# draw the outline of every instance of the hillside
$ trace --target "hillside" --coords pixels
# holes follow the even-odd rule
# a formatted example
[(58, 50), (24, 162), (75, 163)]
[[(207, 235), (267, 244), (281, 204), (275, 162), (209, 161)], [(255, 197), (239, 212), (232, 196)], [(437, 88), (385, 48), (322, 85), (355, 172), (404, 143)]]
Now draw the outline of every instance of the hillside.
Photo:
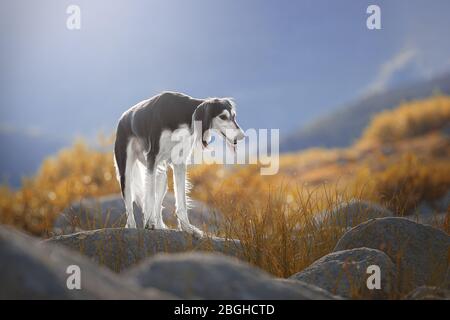
[(450, 72), (441, 76), (428, 81), (417, 83), (378, 93), (365, 97), (339, 109), (335, 112), (329, 114), (306, 126), (286, 137), (280, 142), (280, 150), (283, 152), (290, 152), (315, 147), (324, 147), (329, 148), (349, 146), (359, 137), (374, 115), (384, 110), (394, 108), (402, 102), (417, 99), (421, 99), (429, 96), (437, 92), (444, 94), (450, 94)]

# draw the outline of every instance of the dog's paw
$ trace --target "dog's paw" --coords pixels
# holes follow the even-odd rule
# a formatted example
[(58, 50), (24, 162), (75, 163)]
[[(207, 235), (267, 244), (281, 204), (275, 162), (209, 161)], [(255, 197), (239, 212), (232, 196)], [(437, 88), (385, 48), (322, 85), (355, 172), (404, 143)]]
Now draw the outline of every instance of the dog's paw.
[(151, 230), (155, 230), (155, 223), (153, 223), (147, 222), (145, 225), (144, 229)]
[(193, 237), (198, 239), (203, 237), (204, 236), (204, 232), (200, 230), (200, 229), (189, 223), (185, 223), (181, 222), (180, 225), (182, 230), (192, 235)]
[(154, 229), (168, 229), (167, 224), (166, 226), (164, 222), (159, 222), (161, 223), (157, 223), (154, 225)]
[(205, 236), (204, 232), (197, 228), (198, 227), (192, 226), (192, 230), (191, 233), (194, 238), (199, 239)]
[(145, 229), (152, 230), (157, 230), (168, 229), (167, 225), (163, 222), (162, 221), (160, 222), (147, 222), (145, 226)]

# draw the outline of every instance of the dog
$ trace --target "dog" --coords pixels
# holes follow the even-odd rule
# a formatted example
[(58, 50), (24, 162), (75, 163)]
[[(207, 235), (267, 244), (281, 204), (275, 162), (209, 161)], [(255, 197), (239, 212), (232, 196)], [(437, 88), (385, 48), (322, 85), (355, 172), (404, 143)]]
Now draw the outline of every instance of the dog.
[[(162, 218), (162, 202), (167, 190), (167, 169), (169, 165), (173, 169), (174, 187), (176, 202), (176, 215), (179, 229), (200, 236), (204, 233), (189, 222), (186, 197), (187, 189), (186, 173), (188, 161), (195, 146), (206, 148), (210, 140), (212, 131), (219, 133), (225, 140), (227, 144), (235, 150), (238, 141), (246, 136), (236, 120), (236, 112), (234, 100), (230, 98), (215, 98), (197, 99), (181, 93), (173, 92), (163, 92), (133, 106), (120, 117), (117, 127), (114, 149), (114, 160), (123, 198), (125, 203), (127, 217), (126, 228), (137, 228), (133, 212), (133, 204), (139, 205), (143, 212), (143, 226), (152, 229), (163, 229), (167, 228)], [(173, 152), (180, 149), (184, 152)], [(173, 138), (178, 135), (178, 139)]]

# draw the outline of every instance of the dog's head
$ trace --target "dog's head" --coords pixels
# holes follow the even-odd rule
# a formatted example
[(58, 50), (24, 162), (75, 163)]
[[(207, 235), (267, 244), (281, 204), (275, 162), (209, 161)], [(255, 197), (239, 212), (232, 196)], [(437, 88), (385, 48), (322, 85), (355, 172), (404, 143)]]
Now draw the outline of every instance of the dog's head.
[(206, 147), (210, 138), (209, 134), (209, 130), (213, 130), (221, 135), (225, 140), (234, 150), (238, 141), (243, 139), (245, 136), (243, 131), (237, 123), (235, 105), (232, 99), (228, 98), (212, 98), (204, 101), (197, 109), (194, 115), (194, 121), (201, 121), (202, 125), (201, 133), (203, 146)]

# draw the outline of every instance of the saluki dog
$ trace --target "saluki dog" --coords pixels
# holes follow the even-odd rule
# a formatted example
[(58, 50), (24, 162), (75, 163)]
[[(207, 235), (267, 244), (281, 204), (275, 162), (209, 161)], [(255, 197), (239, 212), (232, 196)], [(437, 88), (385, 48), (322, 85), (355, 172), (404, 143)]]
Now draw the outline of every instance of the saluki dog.
[(201, 236), (202, 232), (189, 222), (186, 199), (186, 167), (194, 147), (198, 145), (204, 148), (209, 144), (211, 130), (219, 133), (231, 147), (235, 148), (238, 140), (244, 139), (244, 133), (237, 123), (235, 106), (233, 100), (229, 98), (218, 98), (196, 99), (184, 94), (172, 92), (164, 92), (139, 103), (129, 109), (121, 116), (117, 128), (114, 150), (114, 158), (117, 171), (117, 176), (125, 204), (127, 216), (126, 228), (137, 228), (133, 212), (134, 203), (142, 209), (143, 215), (143, 226), (153, 229), (166, 229), (162, 216), (162, 202), (167, 190), (167, 169), (170, 165), (173, 170), (176, 205), (176, 214), (179, 229)]

